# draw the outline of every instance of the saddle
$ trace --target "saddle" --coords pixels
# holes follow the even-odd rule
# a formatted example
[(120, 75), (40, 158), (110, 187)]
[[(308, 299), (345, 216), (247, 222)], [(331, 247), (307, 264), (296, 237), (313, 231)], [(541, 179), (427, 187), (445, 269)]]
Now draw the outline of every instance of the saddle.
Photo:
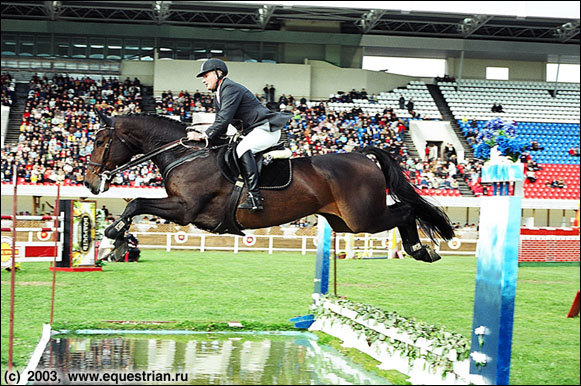
[[(285, 148), (283, 143), (279, 143), (255, 155), (259, 177), (259, 188), (269, 190), (282, 190), (288, 187), (292, 180), (292, 169), (290, 155), (285, 153)], [(238, 179), (241, 178), (241, 172), (238, 163), (238, 159), (236, 155), (236, 149), (237, 143), (233, 143), (221, 149), (220, 149), (217, 157), (218, 161), (218, 167), (225, 178), (231, 183), (235, 184)], [(287, 156), (284, 159), (275, 157), (282, 157)], [(271, 156), (267, 156), (270, 152)]]
[[(226, 207), (225, 217), (212, 232), (221, 234), (228, 233), (240, 235), (244, 236), (243, 229), (236, 220), (235, 216), (237, 208), (244, 186), (244, 182), (236, 154), (236, 149), (237, 143), (232, 143), (218, 151), (218, 166), (222, 174), (229, 182), (235, 184)], [(269, 190), (282, 190), (288, 187), (292, 181), (292, 166), (290, 158), (290, 151), (284, 148), (284, 143), (279, 143), (274, 146), (256, 154), (255, 155), (259, 177), (259, 188)]]

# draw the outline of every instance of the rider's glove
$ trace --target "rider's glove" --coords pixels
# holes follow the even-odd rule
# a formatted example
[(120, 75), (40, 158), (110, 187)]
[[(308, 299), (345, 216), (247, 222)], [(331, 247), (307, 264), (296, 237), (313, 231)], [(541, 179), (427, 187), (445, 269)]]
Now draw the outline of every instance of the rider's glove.
[(220, 133), (218, 130), (211, 128), (209, 128), (205, 133), (210, 144), (212, 143), (219, 137)]

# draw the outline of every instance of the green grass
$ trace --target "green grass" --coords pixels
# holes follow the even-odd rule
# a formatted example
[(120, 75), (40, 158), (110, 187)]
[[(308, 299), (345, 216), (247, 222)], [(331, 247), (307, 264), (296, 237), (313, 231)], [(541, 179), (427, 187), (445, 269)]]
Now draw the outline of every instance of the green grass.
[[(58, 272), (53, 328), (90, 328), (99, 327), (118, 328), (104, 321), (170, 321), (176, 323), (146, 326), (152, 328), (222, 329), (226, 321), (241, 321), (253, 329), (280, 329), (293, 327), (288, 318), (308, 313), (313, 288), (314, 256), (286, 253), (271, 255), (259, 253), (173, 252), (142, 250), (142, 261), (138, 263), (113, 263), (104, 267), (103, 272)], [(467, 257), (446, 257), (433, 265), (410, 260), (338, 260), (338, 293), (358, 302), (367, 303), (386, 310), (395, 310), (401, 315), (436, 324), (469, 337), (472, 321), (476, 259)], [(567, 314), (579, 285), (579, 267), (569, 266), (519, 267), (515, 313), (511, 374), (511, 384), (580, 384), (580, 318), (566, 319)], [(26, 263), (17, 274), (14, 361), (17, 367), (24, 367), (40, 337), (42, 324), (49, 321), (52, 273), (48, 269), (48, 263)], [(2, 271), (2, 373), (7, 369), (8, 354), (10, 273)]]

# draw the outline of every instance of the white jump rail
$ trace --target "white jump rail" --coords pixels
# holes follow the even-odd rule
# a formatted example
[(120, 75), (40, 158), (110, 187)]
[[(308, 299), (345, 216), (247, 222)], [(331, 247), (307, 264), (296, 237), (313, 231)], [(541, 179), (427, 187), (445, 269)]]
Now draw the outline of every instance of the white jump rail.
[[(43, 221), (54, 220), (58, 218), (55, 216), (43, 216), (21, 215), (17, 215), (15, 220), (26, 221)], [(11, 220), (13, 219), (13, 215), (2, 215), (0, 220)], [(62, 215), (58, 217), (59, 221), (63, 219), (63, 215)]]
[[(63, 226), (64, 213), (59, 216), (41, 216), (19, 215), (16, 216), (17, 227), (15, 231), (21, 234), (27, 231), (28, 235), (28, 241), (15, 241), (15, 245), (18, 253), (16, 260), (17, 263), (26, 262), (52, 262), (55, 256), (39, 256), (29, 255), (25, 252), (28, 247), (55, 247), (55, 242), (49, 234), (53, 232), (58, 232), (59, 239), (56, 243), (57, 252), (56, 261), (62, 261), (62, 250), (64, 242), (64, 224)], [(62, 223), (58, 228), (50, 227), (18, 227), (18, 221), (44, 221), (48, 222), (58, 220)], [(1, 232), (5, 234), (10, 232), (10, 235), (3, 235), (2, 238), (7, 237), (13, 242), (11, 233), (14, 225), (13, 216), (9, 215), (2, 215), (1, 218), (2, 221)], [(41, 233), (44, 232), (48, 233), (46, 241), (39, 241), (35, 239), (35, 233)], [(2, 262), (2, 267), (5, 267), (11, 261)]]

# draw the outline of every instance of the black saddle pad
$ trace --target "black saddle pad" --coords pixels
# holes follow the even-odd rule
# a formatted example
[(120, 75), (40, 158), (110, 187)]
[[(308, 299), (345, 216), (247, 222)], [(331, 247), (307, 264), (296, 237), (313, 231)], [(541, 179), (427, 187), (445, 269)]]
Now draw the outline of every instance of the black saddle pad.
[[(282, 190), (288, 187), (292, 180), (292, 167), (290, 159), (276, 159), (267, 165), (262, 165), (262, 156), (257, 161), (259, 172), (259, 188), (269, 190)], [(240, 174), (236, 165), (235, 153), (233, 145), (219, 149), (218, 158), (218, 165), (221, 172), (228, 181), (234, 184), (239, 174)]]

